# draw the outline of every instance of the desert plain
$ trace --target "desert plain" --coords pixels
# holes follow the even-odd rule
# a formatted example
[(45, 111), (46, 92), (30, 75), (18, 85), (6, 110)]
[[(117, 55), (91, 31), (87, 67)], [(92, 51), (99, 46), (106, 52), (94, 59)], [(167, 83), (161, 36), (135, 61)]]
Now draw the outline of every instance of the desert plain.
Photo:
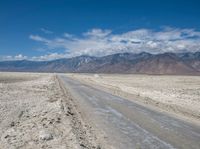
[[(92, 123), (88, 122), (81, 110), (79, 109), (80, 105), (75, 101), (68, 90), (62, 86), (57, 74), (49, 73), (28, 73), (6, 72), (0, 72), (0, 148), (5, 149), (15, 149), (19, 148), (22, 149), (53, 148), (60, 149), (71, 148), (75, 149), (84, 148), (94, 149), (107, 148), (102, 136), (97, 133)], [(136, 102), (143, 105), (148, 106), (154, 109), (168, 112), (170, 114), (174, 114), (190, 121), (199, 123), (200, 117), (200, 76), (173, 76), (145, 75), (99, 74), (61, 74), (63, 75), (85, 84), (123, 98), (127, 100)]]
[(70, 99), (67, 93), (62, 90), (56, 77), (54, 74), (25, 73), (0, 73), (0, 149), (31, 149), (50, 148), (59, 149), (72, 148), (77, 149), (85, 147), (90, 148), (97, 148), (98, 146), (97, 142), (94, 137), (90, 132), (90, 127), (85, 123), (81, 119), (78, 113), (75, 109), (73, 104)]

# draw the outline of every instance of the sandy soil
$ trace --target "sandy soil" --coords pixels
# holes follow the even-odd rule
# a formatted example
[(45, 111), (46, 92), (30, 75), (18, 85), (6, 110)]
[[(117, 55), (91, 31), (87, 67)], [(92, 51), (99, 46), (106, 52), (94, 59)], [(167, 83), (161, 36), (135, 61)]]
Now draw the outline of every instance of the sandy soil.
[(185, 117), (194, 119), (198, 121), (200, 120), (200, 76), (167, 76), (145, 75), (134, 75), (104, 74), (68, 74), (68, 76), (81, 81), (102, 89), (106, 91), (112, 92), (113, 94), (124, 97), (130, 100), (138, 101), (144, 104), (151, 105), (158, 107), (163, 110), (177, 114)]
[(93, 132), (91, 126), (90, 126), (82, 120), (80, 113), (74, 104), (72, 100), (61, 87), (55, 75), (51, 74), (18, 73), (0, 73), (0, 143), (0, 148), (3, 149), (18, 149), (16, 148), (25, 149), (54, 148), (57, 149), (74, 148), (72, 149), (87, 148), (97, 148), (101, 148), (96, 137)]

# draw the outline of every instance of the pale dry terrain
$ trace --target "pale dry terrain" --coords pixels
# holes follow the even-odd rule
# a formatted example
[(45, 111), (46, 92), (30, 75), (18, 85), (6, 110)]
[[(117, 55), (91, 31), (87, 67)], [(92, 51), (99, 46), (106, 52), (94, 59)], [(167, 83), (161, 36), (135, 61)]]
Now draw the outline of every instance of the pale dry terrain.
[(71, 77), (85, 83), (92, 85), (101, 89), (112, 93), (116, 95), (124, 97), (128, 99), (143, 103), (143, 104), (152, 105), (164, 110), (181, 115), (187, 118), (193, 118), (199, 120), (200, 118), (200, 76), (178, 76), (144, 75), (131, 75), (109, 74), (67, 74)]
[[(8, 148), (11, 149), (35, 149), (46, 148), (67, 149), (86, 148), (90, 149), (111, 148), (123, 148), (120, 145), (129, 143), (129, 147), (133, 148), (134, 142), (140, 143), (145, 146), (145, 142), (140, 142), (142, 137), (150, 138), (150, 142), (155, 139), (152, 135), (142, 134), (148, 130), (154, 132), (155, 129), (155, 135), (162, 139), (171, 138), (174, 134), (159, 128), (164, 128), (151, 123), (151, 120), (155, 115), (148, 114), (151, 116), (146, 115), (145, 106), (137, 106), (132, 102), (126, 100), (135, 101), (139, 103), (158, 108), (189, 117), (199, 121), (200, 93), (200, 77), (188, 76), (160, 76), (138, 75), (131, 75), (79, 74), (63, 74), (59, 75), (51, 74), (27, 73), (0, 73), (0, 149)], [(199, 146), (197, 138), (193, 136), (193, 129), (198, 132), (199, 128), (189, 126), (184, 122), (177, 120), (175, 124), (179, 124), (179, 129), (170, 125), (174, 120), (165, 115), (159, 118), (160, 122), (166, 121), (165, 127), (169, 125), (170, 129), (177, 131), (183, 127), (179, 133), (182, 138), (173, 138), (165, 141), (173, 141), (170, 143), (193, 146)], [(134, 123), (138, 123), (142, 130), (137, 133), (138, 129), (134, 129), (130, 120), (133, 120)], [(120, 99), (112, 94), (125, 97)], [(119, 143), (118, 147), (113, 147), (117, 142)], [(131, 105), (138, 108), (130, 109)], [(184, 131), (188, 132), (186, 137)], [(97, 112), (100, 112), (100, 116), (98, 116)], [(75, 81), (79, 80), (82, 84)], [(96, 90), (92, 87), (100, 89)], [(126, 121), (126, 116), (129, 119)], [(170, 123), (166, 120), (169, 119)], [(106, 94), (106, 92), (112, 93)], [(103, 109), (109, 107), (109, 109)], [(140, 113), (139, 117), (137, 113)], [(137, 135), (139, 132), (141, 135)]]
[(100, 148), (93, 134), (90, 126), (83, 122), (78, 110), (76, 109), (72, 100), (67, 94), (60, 86), (60, 84), (55, 75), (51, 74), (17, 73), (0, 73), (0, 149), (31, 149), (50, 148), (61, 149), (72, 148), (76, 149), (83, 148)]

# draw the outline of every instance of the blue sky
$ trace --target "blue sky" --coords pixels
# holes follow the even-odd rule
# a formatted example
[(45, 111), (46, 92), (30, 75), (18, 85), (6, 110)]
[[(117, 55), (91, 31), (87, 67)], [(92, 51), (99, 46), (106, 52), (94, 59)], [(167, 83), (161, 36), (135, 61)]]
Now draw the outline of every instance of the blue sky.
[(144, 51), (153, 53), (166, 52), (176, 52), (189, 51), (194, 52), (200, 50), (200, 1), (196, 0), (161, 0), (142, 0), (138, 1), (130, 0), (50, 0), (18, 0), (0, 0), (0, 60), (20, 59), (43, 60), (49, 60), (58, 58), (69, 57), (85, 54), (99, 56), (121, 52), (140, 52)]

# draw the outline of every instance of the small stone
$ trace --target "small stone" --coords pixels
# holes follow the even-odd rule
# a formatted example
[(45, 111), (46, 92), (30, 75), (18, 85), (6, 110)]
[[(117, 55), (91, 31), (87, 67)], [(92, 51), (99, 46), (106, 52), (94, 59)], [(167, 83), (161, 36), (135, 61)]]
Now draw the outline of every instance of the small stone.
[(7, 135), (4, 137), (5, 139), (9, 137), (9, 135)]
[(41, 140), (47, 140), (45, 141), (52, 140), (53, 139), (53, 135), (50, 133), (46, 131), (41, 131), (39, 137)]
[(10, 125), (11, 127), (15, 126), (15, 123), (13, 122), (12, 121)]
[(86, 146), (82, 143), (80, 143), (80, 146), (85, 148)]
[(66, 112), (70, 115), (74, 115), (75, 114), (70, 111), (68, 111)]
[(21, 111), (18, 116), (18, 118), (21, 118), (24, 113), (24, 111)]

